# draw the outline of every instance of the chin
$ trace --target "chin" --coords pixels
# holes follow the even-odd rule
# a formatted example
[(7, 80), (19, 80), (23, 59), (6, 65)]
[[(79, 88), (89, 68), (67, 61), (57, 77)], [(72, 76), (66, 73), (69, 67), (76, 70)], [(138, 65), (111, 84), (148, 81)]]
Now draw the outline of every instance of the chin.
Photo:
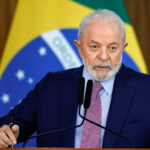
[(111, 69), (106, 71), (107, 70), (103, 71), (100, 71), (96, 70), (93, 68), (89, 66), (86, 66), (86, 68), (90, 76), (97, 81), (104, 81), (108, 80), (116, 75), (119, 70), (121, 66), (121, 64), (120, 62), (117, 66)]
[(92, 75), (93, 73), (93, 78), (98, 81), (105, 81), (111, 78), (112, 76), (111, 74), (111, 77), (109, 72), (111, 71), (93, 71)]
[(105, 81), (108, 77), (108, 73), (96, 73), (96, 78), (102, 81)]

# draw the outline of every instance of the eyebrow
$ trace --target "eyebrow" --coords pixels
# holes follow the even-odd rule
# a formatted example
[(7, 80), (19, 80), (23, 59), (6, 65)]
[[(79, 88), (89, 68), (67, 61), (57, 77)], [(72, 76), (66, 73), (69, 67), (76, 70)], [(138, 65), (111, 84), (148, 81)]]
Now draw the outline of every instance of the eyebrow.
[(98, 44), (101, 44), (99, 42), (92, 40), (91, 42)]
[(119, 43), (117, 42), (113, 42), (108, 45), (114, 45), (115, 44), (119, 46)]
[[(115, 44), (119, 46), (119, 43), (117, 42), (111, 42), (113, 43), (109, 43), (109, 45), (114, 45)], [(91, 42), (98, 44), (102, 44), (96, 41), (92, 40)]]

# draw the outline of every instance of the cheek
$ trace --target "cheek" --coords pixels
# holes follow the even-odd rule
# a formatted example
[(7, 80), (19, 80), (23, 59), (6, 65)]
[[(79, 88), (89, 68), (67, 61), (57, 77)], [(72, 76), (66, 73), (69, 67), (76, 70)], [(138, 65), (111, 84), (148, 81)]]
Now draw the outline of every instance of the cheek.
[(119, 64), (122, 54), (123, 53), (118, 53), (120, 54), (111, 55), (110, 58), (111, 63), (113, 66), (117, 66)]
[(96, 55), (92, 53), (88, 52), (85, 52), (83, 55), (85, 60), (88, 65), (92, 65), (96, 60)]

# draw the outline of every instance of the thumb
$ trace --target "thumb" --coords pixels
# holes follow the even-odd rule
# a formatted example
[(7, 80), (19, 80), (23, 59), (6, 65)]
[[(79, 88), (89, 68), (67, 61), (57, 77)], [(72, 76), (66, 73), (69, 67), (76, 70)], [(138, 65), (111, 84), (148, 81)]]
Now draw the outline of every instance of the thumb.
[(18, 136), (19, 134), (19, 126), (15, 124), (15, 125), (12, 126), (12, 131), (17, 139)]

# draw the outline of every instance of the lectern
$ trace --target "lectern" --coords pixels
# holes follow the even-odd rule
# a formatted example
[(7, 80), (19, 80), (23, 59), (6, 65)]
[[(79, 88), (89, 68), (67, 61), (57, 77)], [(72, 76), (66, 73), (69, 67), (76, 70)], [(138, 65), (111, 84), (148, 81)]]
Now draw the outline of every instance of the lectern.
[[(0, 150), (12, 150), (10, 149), (15, 150), (87, 150), (85, 149), (90, 150), (115, 150), (115, 148), (104, 148), (106, 149), (100, 148), (0, 148)], [(145, 150), (144, 148), (142, 149), (137, 148), (139, 149), (134, 148), (132, 149), (127, 148), (129, 149), (121, 148), (116, 148), (116, 150)]]

